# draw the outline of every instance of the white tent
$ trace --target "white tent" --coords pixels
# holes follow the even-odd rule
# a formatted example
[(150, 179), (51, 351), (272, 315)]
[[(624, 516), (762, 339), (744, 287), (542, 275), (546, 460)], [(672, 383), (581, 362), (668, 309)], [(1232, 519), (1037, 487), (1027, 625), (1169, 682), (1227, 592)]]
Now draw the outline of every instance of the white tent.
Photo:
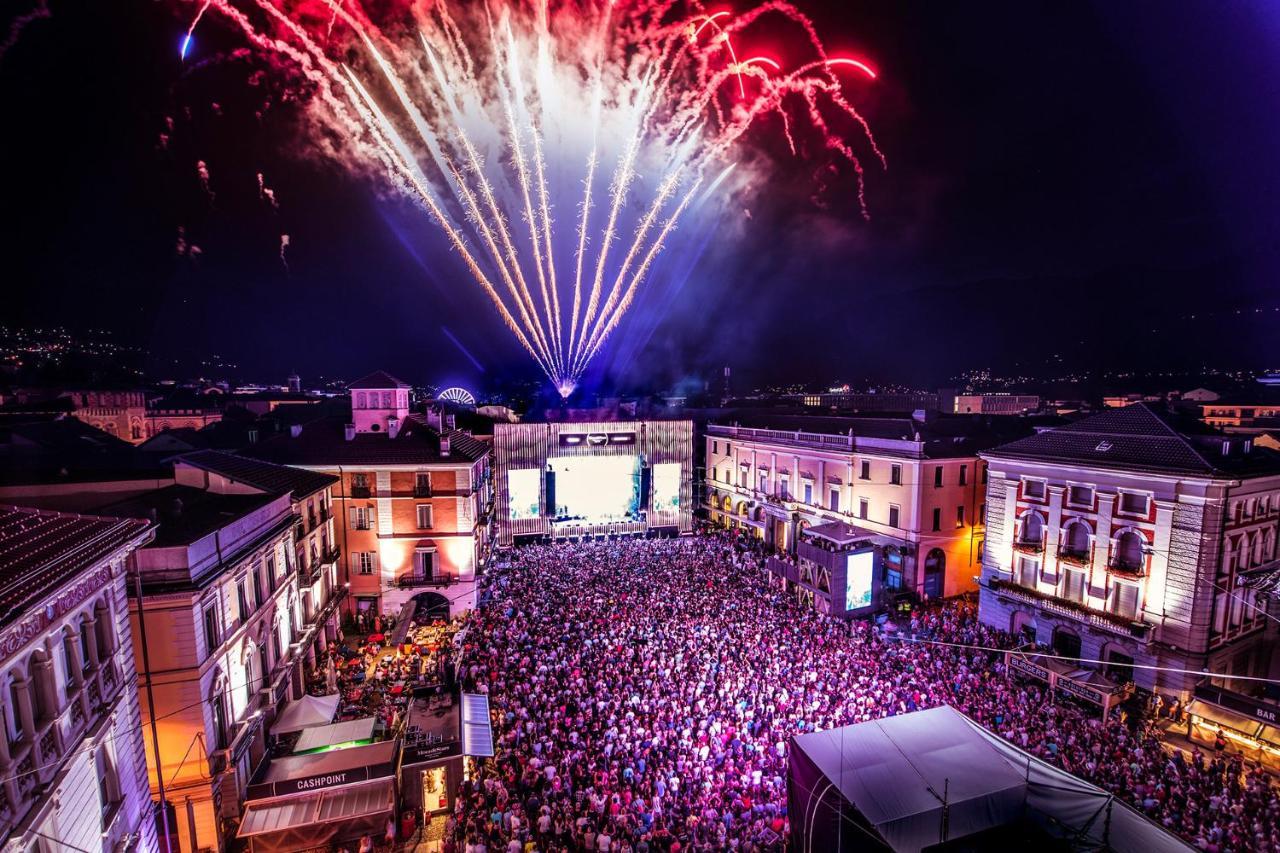
[(916, 852), (931, 846), (1009, 827), (1031, 824), (1050, 835), (1104, 845), (1120, 853), (1155, 853), (1189, 851), (1190, 847), (1097, 787), (1038, 760), (992, 734), (950, 707), (946, 706), (792, 738), (789, 774), (792, 847), (797, 851), (879, 849)]
[(375, 717), (366, 717), (332, 724), (310, 727), (303, 732), (294, 747), (294, 753), (300, 753), (341, 744), (348, 744), (358, 741), (368, 741), (372, 739), (376, 721)]
[(337, 693), (318, 697), (307, 695), (288, 704), (271, 728), (272, 733), (278, 735), (291, 733), (312, 727), (326, 725), (333, 721), (339, 702), (340, 697)]

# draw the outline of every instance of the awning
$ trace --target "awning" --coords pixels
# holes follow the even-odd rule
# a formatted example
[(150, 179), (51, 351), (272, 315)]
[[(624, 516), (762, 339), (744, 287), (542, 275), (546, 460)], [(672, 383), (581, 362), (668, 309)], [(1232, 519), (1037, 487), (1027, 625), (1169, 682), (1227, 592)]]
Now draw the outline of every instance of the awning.
[(490, 757), (494, 756), (493, 737), (487, 695), (481, 694), (463, 693), (461, 697), (463, 754), (478, 757)]
[(1187, 713), (1207, 721), (1230, 729), (1253, 738), (1263, 739), (1259, 737), (1261, 729), (1269, 728), (1258, 721), (1245, 715), (1203, 700), (1195, 699), (1187, 706)]
[(312, 824), (320, 824), (352, 819), (388, 811), (394, 808), (392, 779), (385, 779), (369, 783), (343, 787), (312, 795), (246, 803), (244, 815), (237, 835), (242, 838), (269, 833), (280, 832)]
[(367, 717), (333, 724), (313, 727), (304, 730), (293, 750), (295, 754), (313, 751), (355, 742), (371, 741), (376, 721), (375, 717)]
[(271, 732), (277, 735), (286, 734), (317, 726), (323, 726), (331, 723), (336, 713), (340, 697), (337, 693), (318, 697), (308, 695), (289, 703), (271, 727)]

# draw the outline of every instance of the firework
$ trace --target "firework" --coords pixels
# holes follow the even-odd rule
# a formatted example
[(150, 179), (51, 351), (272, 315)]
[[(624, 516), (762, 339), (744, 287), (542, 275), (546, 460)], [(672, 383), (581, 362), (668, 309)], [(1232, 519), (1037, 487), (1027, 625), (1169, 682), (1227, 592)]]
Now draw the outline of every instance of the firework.
[[(855, 68), (861, 75), (842, 74), (852, 87), (876, 78), (871, 66), (858, 59), (829, 56), (812, 24), (794, 5), (776, 0), (739, 12), (704, 10), (699, 3), (668, 0), (472, 3), (454, 12), (444, 0), (416, 0), (371, 19), (357, 0), (201, 0), (181, 49), (184, 57), (197, 24), (208, 9), (221, 14), (260, 54), (304, 80), (327, 152), (358, 168), (374, 167), (423, 208), (445, 235), (502, 319), (564, 397), (625, 316), (680, 221), (717, 206), (705, 203), (728, 186), (740, 140), (763, 116), (778, 115), (792, 153), (800, 149), (798, 121), (826, 152), (850, 164), (864, 216), (862, 167), (854, 144), (863, 145), (884, 163), (865, 122), (849, 101), (837, 72)], [(808, 51), (798, 64), (762, 54), (739, 59), (739, 49), (771, 35), (771, 21), (798, 32)], [(861, 141), (847, 139), (836, 127), (849, 126)]]

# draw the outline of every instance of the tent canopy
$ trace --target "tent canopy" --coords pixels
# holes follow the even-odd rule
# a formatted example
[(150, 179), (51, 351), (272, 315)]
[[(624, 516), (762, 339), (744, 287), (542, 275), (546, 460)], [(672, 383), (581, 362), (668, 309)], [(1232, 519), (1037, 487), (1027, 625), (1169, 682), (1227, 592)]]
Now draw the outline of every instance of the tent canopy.
[(318, 697), (308, 695), (289, 703), (271, 727), (272, 733), (277, 735), (286, 734), (317, 726), (322, 726), (331, 723), (336, 713), (340, 697), (337, 693)]
[(326, 725), (316, 726), (304, 730), (294, 748), (295, 754), (353, 742), (372, 740), (376, 720), (373, 716)]
[[(1186, 845), (1100, 789), (1032, 757), (985, 730), (951, 707), (945, 706), (792, 738), (789, 809), (792, 815), (793, 847), (803, 850), (866, 849), (869, 837), (878, 848), (914, 852), (940, 843), (1006, 827), (1033, 824), (1054, 835), (1064, 826), (1089, 835), (1109, 834), (1100, 840), (1119, 853), (1191, 850)], [(1098, 816), (1110, 808), (1107, 820)]]

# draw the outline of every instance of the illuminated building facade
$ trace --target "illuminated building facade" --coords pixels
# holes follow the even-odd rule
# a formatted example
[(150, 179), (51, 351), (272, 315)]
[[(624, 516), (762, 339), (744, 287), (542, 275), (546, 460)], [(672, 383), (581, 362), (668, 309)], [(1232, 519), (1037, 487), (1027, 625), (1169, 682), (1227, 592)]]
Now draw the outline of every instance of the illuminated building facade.
[(7, 850), (156, 850), (156, 832), (148, 786), (126, 594), (126, 564), (131, 553), (154, 535), (152, 525), (145, 521), (95, 517), (0, 506), (0, 657), (0, 704), (5, 732), (0, 739), (0, 841)]
[(1036, 411), (1040, 406), (1040, 397), (1033, 395), (999, 394), (962, 394), (954, 396), (953, 411), (958, 414), (1020, 415)]
[[(130, 556), (130, 571), (138, 576), (129, 601), (152, 793), (159, 801), (162, 776), (172, 842), (180, 850), (221, 849), (225, 843), (224, 820), (238, 817), (246, 783), (265, 754), (267, 728), (288, 699), (303, 692), (303, 665), (334, 633), (316, 621), (333, 611), (304, 606), (303, 588), (314, 589), (311, 564), (303, 572), (294, 549), (310, 535), (323, 536), (328, 522), (317, 509), (328, 503), (333, 478), (213, 452), (202, 452), (175, 463), (174, 484), (102, 508), (112, 514), (153, 518), (159, 523), (154, 541)], [(297, 511), (309, 505), (318, 507), (312, 518)], [(153, 750), (152, 724), (160, 753)]]
[(691, 532), (693, 521), (692, 472), (693, 424), (686, 420), (647, 420), (587, 422), (496, 424), (494, 438), (497, 542), (506, 548), (523, 539), (566, 538), (649, 534), (652, 530), (680, 534)]
[(369, 613), (398, 613), (411, 600), (424, 598), (455, 613), (474, 606), (475, 572), (487, 555), (492, 500), (489, 445), (455, 426), (452, 415), (434, 403), (424, 413), (411, 411), (410, 386), (380, 371), (349, 385), (352, 407), (350, 419), (322, 419), (295, 427), (290, 433), (252, 447), (246, 455), (337, 477), (333, 492), (333, 508), (338, 521), (338, 544), (345, 558), (340, 580), (349, 586), (348, 607)]
[(795, 555), (802, 531), (834, 521), (852, 526), (881, 550), (881, 586), (887, 590), (912, 591), (923, 597), (951, 596), (974, 589), (985, 537), (985, 467), (976, 454), (981, 438), (948, 434), (928, 424), (905, 418), (852, 418), (762, 415), (752, 421), (759, 425), (709, 424), (706, 431), (706, 510), (712, 523), (743, 529), (778, 549)]
[[(1272, 641), (1270, 627), (1248, 578), (1274, 564), (1280, 511), (1280, 456), (1242, 438), (1209, 433), (1152, 405), (1137, 402), (983, 452), (989, 467), (986, 558), (983, 566), (980, 613), (982, 621), (1052, 647), (1062, 655), (1100, 661), (1114, 679), (1187, 699), (1200, 679), (1199, 670), (1239, 675), (1270, 675)], [(1192, 672), (1127, 667), (1135, 663), (1144, 667), (1168, 667)]]

